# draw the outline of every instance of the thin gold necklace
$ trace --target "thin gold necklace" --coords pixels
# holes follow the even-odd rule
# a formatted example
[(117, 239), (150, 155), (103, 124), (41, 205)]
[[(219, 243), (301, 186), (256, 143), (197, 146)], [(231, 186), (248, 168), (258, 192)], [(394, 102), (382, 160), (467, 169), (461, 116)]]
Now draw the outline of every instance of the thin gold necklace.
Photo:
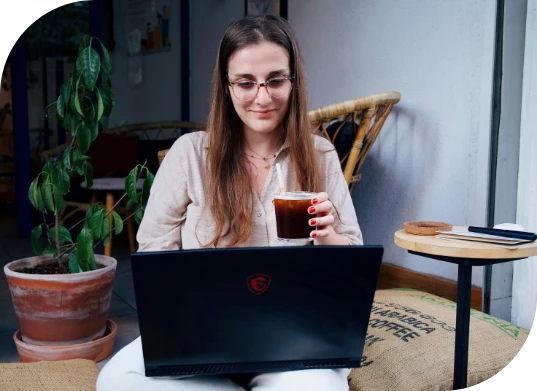
[(247, 160), (249, 163), (253, 165), (257, 168), (261, 168), (261, 167), (265, 168), (269, 168), (271, 164), (268, 160), (274, 157), (270, 157), (270, 156), (265, 159), (265, 158), (258, 157), (248, 154), (245, 152), (244, 151), (244, 155), (252, 158), (264, 160), (264, 165), (262, 166), (258, 166), (252, 161)]
[(269, 159), (273, 159), (277, 157), (277, 153), (276, 152), (267, 156), (263, 156), (259, 154), (248, 146), (247, 144), (246, 147), (255, 154), (257, 155), (257, 156), (244, 152), (246, 155), (252, 158), (259, 159), (263, 160), (265, 164), (264, 164), (263, 168), (268, 168), (270, 165)]

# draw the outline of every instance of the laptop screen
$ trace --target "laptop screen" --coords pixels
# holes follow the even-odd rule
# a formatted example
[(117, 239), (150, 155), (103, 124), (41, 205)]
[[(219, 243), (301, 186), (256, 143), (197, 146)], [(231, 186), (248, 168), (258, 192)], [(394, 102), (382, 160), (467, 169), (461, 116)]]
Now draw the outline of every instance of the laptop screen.
[(219, 366), (217, 372), (240, 372), (241, 366), (250, 370), (268, 370), (283, 365), (328, 360), (359, 362), (362, 354), (368, 322), (383, 252), (382, 246), (303, 246), (295, 247), (244, 248), (189, 250), (132, 254), (133, 275), (146, 372), (159, 368), (189, 366)]

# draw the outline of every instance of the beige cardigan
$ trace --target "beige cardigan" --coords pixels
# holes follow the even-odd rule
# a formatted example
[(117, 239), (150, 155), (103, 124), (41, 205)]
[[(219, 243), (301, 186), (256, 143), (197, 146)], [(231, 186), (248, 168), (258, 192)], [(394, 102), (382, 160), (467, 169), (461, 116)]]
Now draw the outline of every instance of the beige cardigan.
[[(200, 248), (211, 240), (214, 234), (214, 222), (209, 210), (200, 214), (205, 205), (204, 193), (205, 183), (204, 173), (206, 164), (207, 134), (201, 131), (184, 135), (176, 141), (164, 159), (155, 177), (144, 217), (137, 234), (139, 245), (139, 251), (153, 251)], [(313, 136), (324, 187), (339, 214), (341, 221), (334, 212), (335, 221), (333, 225), (335, 232), (343, 236), (353, 245), (363, 244), (362, 236), (349, 192), (343, 176), (337, 154), (330, 142), (319, 136)], [(256, 198), (252, 218), (252, 237), (240, 247), (282, 246), (286, 244), (277, 239), (274, 207), (272, 203), (273, 195), (280, 191), (275, 165), (270, 168), (261, 196)], [(287, 190), (308, 190), (298, 188), (294, 171), (289, 164), (289, 153), (288, 144), (284, 143), (274, 162), (280, 163)], [(227, 244), (224, 238), (222, 245)]]

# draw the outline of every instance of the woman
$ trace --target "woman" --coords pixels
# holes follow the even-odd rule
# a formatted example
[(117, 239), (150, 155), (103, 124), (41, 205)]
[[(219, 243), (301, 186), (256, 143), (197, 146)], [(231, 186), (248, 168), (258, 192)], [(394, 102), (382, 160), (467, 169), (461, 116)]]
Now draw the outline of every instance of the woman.
[[(234, 23), (227, 29), (221, 42), (213, 75), (212, 103), (206, 131), (188, 134), (178, 139), (166, 156), (156, 176), (143, 220), (137, 235), (140, 251), (152, 251), (215, 247), (247, 246), (251, 247), (283, 245), (277, 239), (274, 208), (271, 198), (280, 189), (274, 163), (280, 163), (287, 190), (304, 190), (317, 192), (309, 209), (311, 233), (315, 245), (346, 245), (363, 243), (354, 208), (342, 173), (337, 155), (331, 143), (319, 136), (313, 136), (307, 116), (305, 77), (297, 41), (288, 23), (281, 17), (264, 16), (244, 18)], [(212, 376), (181, 379), (157, 379), (145, 377), (141, 343), (139, 338), (118, 353), (103, 369), (97, 383), (97, 391), (114, 390), (245, 390), (259, 391), (278, 390), (341, 391), (348, 390), (347, 376), (350, 369), (327, 369), (258, 374), (243, 376)]]

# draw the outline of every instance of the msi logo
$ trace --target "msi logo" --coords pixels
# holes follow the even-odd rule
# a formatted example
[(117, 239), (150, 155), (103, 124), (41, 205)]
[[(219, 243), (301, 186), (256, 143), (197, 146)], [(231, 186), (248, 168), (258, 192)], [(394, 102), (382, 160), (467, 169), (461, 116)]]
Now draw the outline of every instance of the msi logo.
[(271, 280), (271, 276), (261, 273), (257, 273), (248, 277), (247, 278), (247, 284), (248, 288), (253, 294), (260, 295), (267, 291), (270, 285)]

